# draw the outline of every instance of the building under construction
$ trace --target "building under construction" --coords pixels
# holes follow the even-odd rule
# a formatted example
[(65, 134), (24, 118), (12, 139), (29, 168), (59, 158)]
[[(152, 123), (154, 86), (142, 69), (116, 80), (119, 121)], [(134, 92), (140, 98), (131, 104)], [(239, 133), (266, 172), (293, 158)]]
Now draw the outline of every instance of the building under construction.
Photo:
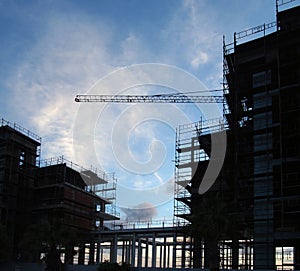
[[(60, 223), (79, 230), (85, 238), (72, 244), (72, 250), (64, 249), (61, 254), (63, 262), (74, 264), (94, 264), (108, 260), (112, 262), (125, 262), (136, 268), (200, 268), (286, 270), (300, 270), (300, 184), (300, 14), (300, 6), (284, 10), (285, 5), (295, 1), (277, 1), (276, 21), (233, 34), (233, 42), (227, 43), (224, 37), (223, 50), (223, 93), (224, 99), (223, 118), (202, 121), (179, 126), (176, 135), (174, 221), (171, 225), (160, 224), (155, 227), (149, 222), (139, 229), (135, 224), (130, 225), (114, 223), (109, 228), (104, 225), (103, 221), (117, 219), (114, 207), (109, 214), (107, 208), (113, 200), (115, 188), (114, 176), (84, 169), (60, 157), (40, 161), (41, 139), (29, 131), (2, 120), (0, 131), (0, 206), (1, 222), (5, 227), (13, 243), (11, 254), (17, 258), (19, 245), (27, 225), (33, 223), (50, 223), (53, 216), (59, 218)], [(198, 193), (211, 161), (222, 158), (212, 156), (213, 149), (220, 148), (218, 139), (212, 144), (212, 137), (221, 139), (226, 131), (227, 145), (223, 166), (209, 190), (203, 194)], [(211, 265), (212, 252), (210, 239), (217, 239), (217, 262), (215, 266)], [(217, 212), (204, 212), (212, 206)]]
[(22, 246), (31, 228), (36, 225), (36, 235), (39, 229), (46, 228), (49, 224), (55, 231), (64, 228), (75, 233), (81, 240), (72, 240), (75, 242), (68, 248), (63, 248), (62, 261), (73, 263), (73, 251), (76, 246), (78, 253), (77, 263), (84, 263), (85, 244), (91, 243), (92, 234), (96, 229), (104, 227), (104, 221), (118, 219), (114, 206), (116, 183), (114, 176), (103, 172), (85, 169), (61, 157), (40, 160), (41, 138), (28, 130), (18, 125), (2, 119), (0, 125), (0, 222), (2, 234), (6, 236), (7, 242), (6, 247), (8, 259), (17, 259), (21, 261), (38, 261), (43, 253), (47, 252), (47, 247), (41, 247), (39, 251), (35, 251), (35, 256), (27, 253), (34, 244), (30, 243), (26, 247)]
[[(300, 268), (300, 122), (300, 6), (280, 11), (283, 5), (292, 1), (277, 1), (277, 22), (265, 24), (234, 34), (233, 43), (226, 43), (224, 37), (224, 66), (224, 97), (226, 101), (223, 120), (206, 121), (180, 126), (177, 131), (176, 150), (176, 169), (175, 214), (178, 223), (193, 221), (191, 217), (208, 194), (198, 195), (196, 189), (200, 184), (211, 157), (211, 135), (227, 129), (227, 151), (223, 167), (215, 183), (208, 192), (217, 191), (226, 201), (234, 199), (237, 211), (243, 219), (239, 233), (243, 233), (236, 239), (229, 235), (219, 242), (220, 268), (233, 269), (267, 269), (292, 270)], [(181, 184), (188, 179), (192, 181), (185, 188)], [(198, 267), (207, 267), (204, 260)], [(204, 249), (206, 240), (202, 239)], [(195, 249), (193, 257), (197, 257)]]

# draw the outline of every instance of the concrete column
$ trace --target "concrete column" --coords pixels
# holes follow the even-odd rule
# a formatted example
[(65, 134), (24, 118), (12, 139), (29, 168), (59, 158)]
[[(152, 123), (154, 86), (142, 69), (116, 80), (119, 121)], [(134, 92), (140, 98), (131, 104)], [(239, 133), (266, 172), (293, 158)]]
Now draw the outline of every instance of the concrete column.
[(148, 261), (149, 253), (149, 248), (148, 237), (146, 237), (146, 241), (145, 244), (146, 242), (145, 255), (145, 266), (147, 269), (148, 265)]
[(73, 264), (73, 254), (74, 246), (72, 245), (68, 245), (66, 246), (65, 259), (65, 263), (68, 264)]
[(130, 262), (130, 240), (127, 240), (126, 243), (126, 263), (129, 264)]
[(177, 237), (176, 233), (174, 233), (173, 238), (173, 248), (172, 263), (172, 268), (176, 268), (176, 264), (177, 250), (176, 252), (177, 248)]
[(186, 236), (183, 237), (182, 247), (181, 256), (182, 254), (181, 261), (181, 268), (185, 268), (186, 256)]
[(135, 232), (132, 236), (131, 252), (131, 267), (135, 267), (135, 247), (136, 237)]
[[(190, 245), (189, 248), (189, 266), (187, 267), (192, 268), (193, 256), (193, 250), (192, 245)], [(191, 244), (191, 239), (190, 238), (190, 242)], [(200, 250), (201, 252), (201, 249)]]
[(142, 255), (143, 253), (142, 246), (141, 237), (139, 237), (138, 240), (138, 253), (137, 257), (138, 261), (137, 263), (137, 267), (140, 268), (142, 267), (142, 257), (143, 259)]
[(78, 264), (84, 265), (82, 264), (84, 264), (85, 254), (85, 244), (80, 244), (79, 249), (78, 260)]
[(160, 266), (158, 267), (162, 268), (163, 254), (163, 248), (161, 244), (160, 245), (160, 258), (159, 256), (160, 260)]
[(239, 242), (236, 238), (232, 240), (232, 269), (238, 269), (239, 253)]
[(202, 259), (202, 255), (203, 247), (202, 248), (203, 243), (202, 238), (199, 236), (193, 236), (193, 268), (202, 268), (204, 264), (204, 268), (208, 268), (208, 263), (206, 250), (206, 246), (205, 244), (204, 251), (204, 259)]
[(152, 266), (150, 267), (155, 268), (156, 268), (156, 237), (155, 233), (153, 233), (152, 238)]
[(163, 267), (166, 268), (167, 255), (166, 251), (167, 253), (166, 242), (166, 237), (164, 237), (164, 252), (163, 263)]
[(294, 266), (295, 270), (299, 270), (300, 268), (300, 245), (299, 247), (300, 243), (300, 242), (296, 242), (296, 245), (294, 247)]
[(123, 240), (122, 243), (122, 255), (121, 260), (123, 264), (126, 260), (125, 259), (125, 252), (126, 254), (125, 247), (126, 249), (125, 244), (125, 240)]
[(94, 259), (95, 249), (95, 242), (92, 240), (90, 243), (89, 258), (89, 264), (94, 264), (94, 260), (96, 259)]
[(99, 263), (100, 261), (100, 235), (98, 236), (97, 245), (97, 249), (96, 258), (96, 262)]
[(249, 266), (249, 256), (248, 258), (249, 254), (249, 248), (248, 243), (249, 242), (245, 241), (245, 265), (244, 269), (247, 270), (248, 270)]
[(117, 250), (118, 236), (116, 233), (113, 237), (113, 240), (111, 241), (110, 256), (110, 261), (114, 263), (118, 262), (117, 261)]
[(209, 264), (208, 257), (207, 258), (208, 253), (206, 241), (204, 241), (204, 268), (207, 269), (209, 268)]
[(167, 261), (167, 268), (170, 268), (170, 246), (168, 243), (167, 248), (167, 256), (168, 254)]

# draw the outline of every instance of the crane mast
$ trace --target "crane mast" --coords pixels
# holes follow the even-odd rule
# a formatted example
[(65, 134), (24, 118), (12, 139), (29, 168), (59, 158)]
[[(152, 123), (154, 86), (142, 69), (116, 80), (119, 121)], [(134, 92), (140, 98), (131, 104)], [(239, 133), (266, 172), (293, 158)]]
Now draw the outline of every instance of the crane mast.
[(157, 95), (76, 95), (75, 100), (77, 102), (103, 102), (124, 103), (224, 103), (224, 96), (202, 96), (178, 94), (159, 94)]

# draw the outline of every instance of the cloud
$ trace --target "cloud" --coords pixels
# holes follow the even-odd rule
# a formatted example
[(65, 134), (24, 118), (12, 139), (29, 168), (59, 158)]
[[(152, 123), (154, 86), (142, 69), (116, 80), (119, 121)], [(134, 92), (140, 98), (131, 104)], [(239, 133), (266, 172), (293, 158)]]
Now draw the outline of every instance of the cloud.
[(28, 121), (35, 131), (43, 137), (43, 155), (48, 156), (55, 156), (63, 154), (69, 159), (73, 159), (72, 140), (72, 132), (74, 120), (78, 106), (74, 101), (75, 94), (86, 89), (102, 75), (113, 68), (110, 64), (109, 57), (111, 53), (108, 49), (108, 43), (111, 38), (109, 33), (111, 28), (103, 23), (97, 26), (85, 18), (81, 18), (78, 14), (68, 14), (63, 17), (55, 16), (51, 16), (46, 19), (48, 23), (47, 28), (43, 30), (36, 43), (26, 54), (23, 62), (17, 67), (15, 71), (7, 80), (7, 85), (11, 91), (11, 97), (14, 107), (18, 109), (22, 117), (27, 116)]
[(221, 62), (222, 34), (218, 28), (212, 10), (208, 8), (210, 5), (204, 1), (186, 0), (181, 2), (182, 3), (170, 19), (169, 23), (160, 33), (165, 44), (169, 44), (165, 49), (165, 59), (174, 65), (178, 65), (180, 62), (180, 66), (192, 72), (196, 71), (199, 75), (200, 79), (206, 83), (206, 78), (216, 71), (207, 68), (211, 65), (215, 65), (216, 62)]
[(131, 221), (139, 220), (144, 221), (148, 221), (150, 220), (157, 215), (157, 210), (155, 206), (148, 202), (144, 202), (135, 206), (132, 208), (122, 208), (122, 210), (126, 215), (126, 219), (124, 220)]
[(133, 33), (129, 33), (129, 34), (121, 43), (122, 54), (121, 59), (126, 63), (137, 63), (141, 61), (140, 56), (141, 58), (141, 51), (147, 50), (146, 49), (144, 45), (143, 45), (141, 40), (137, 35)]
[[(102, 19), (90, 17), (78, 12), (73, 12), (66, 14), (45, 14), (46, 27), (41, 28), (35, 42), (28, 50), (23, 60), (8, 80), (12, 103), (22, 117), (27, 116), (30, 127), (43, 137), (42, 152), (44, 158), (61, 155), (85, 167), (92, 165), (104, 170), (118, 169), (117, 161), (128, 170), (125, 175), (116, 177), (127, 181), (134, 188), (152, 188), (154, 192), (166, 194), (159, 197), (158, 204), (170, 199), (171, 182), (168, 182), (168, 189), (159, 190), (158, 184), (165, 183), (160, 172), (156, 173), (166, 157), (161, 142), (165, 142), (157, 132), (162, 123), (141, 123), (150, 118), (169, 124), (174, 128), (179, 124), (190, 122), (184, 112), (172, 105), (141, 105), (137, 106), (92, 104), (80, 105), (81, 111), (74, 101), (75, 94), (84, 93), (89, 89), (97, 90), (97, 80), (104, 77), (118, 67), (136, 63), (162, 61), (191, 69), (197, 69), (212, 61), (212, 44), (214, 33), (198, 26), (207, 21), (207, 16), (197, 17), (201, 5), (192, 1), (184, 2), (174, 15), (169, 24), (164, 26), (156, 41), (163, 46), (156, 45), (156, 50), (152, 52), (152, 44), (144, 40), (144, 36), (130, 30), (123, 39), (118, 38), (118, 28), (107, 23)], [(130, 74), (126, 73), (114, 80), (101, 84), (100, 93), (114, 94), (120, 92), (137, 92), (143, 90), (146, 94), (151, 90), (139, 88), (125, 90), (130, 83), (153, 81), (147, 70), (136, 69)], [(153, 178), (148, 177), (146, 181), (128, 176), (128, 171), (145, 173), (145, 169), (156, 174)], [(156, 73), (171, 84), (178, 73), (166, 73), (161, 69)], [(184, 91), (191, 91), (192, 83), (184, 81), (177, 83), (175, 90)], [(76, 130), (87, 131), (75, 143), (72, 137)], [(174, 142), (171, 143), (171, 158), (167, 156), (171, 166), (173, 168)], [(97, 121), (91, 124), (89, 115), (92, 111)], [(130, 151), (128, 144), (130, 136), (135, 149)], [(96, 149), (96, 156), (91, 156), (89, 150)], [(74, 124), (80, 113), (82, 122)], [(79, 156), (74, 156), (74, 148), (78, 150)], [(143, 144), (147, 146), (138, 150), (137, 146)], [(112, 151), (112, 143), (116, 145)], [(116, 137), (112, 137), (114, 130)], [(154, 164), (145, 164), (150, 161)]]
[(198, 67), (202, 64), (205, 64), (209, 59), (207, 53), (200, 51), (201, 52), (197, 52), (199, 53), (194, 55), (196, 56), (192, 59), (191, 64), (193, 68), (200, 68)]

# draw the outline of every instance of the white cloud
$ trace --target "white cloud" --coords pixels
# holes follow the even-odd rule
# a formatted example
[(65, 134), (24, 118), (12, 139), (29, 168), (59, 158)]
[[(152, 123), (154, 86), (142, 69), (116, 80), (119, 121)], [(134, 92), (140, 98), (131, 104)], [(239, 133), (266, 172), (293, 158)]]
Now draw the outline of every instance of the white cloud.
[(207, 6), (210, 6), (204, 1), (187, 0), (182, 2), (182, 5), (177, 10), (173, 17), (170, 21), (168, 26), (162, 30), (161, 34), (164, 40), (170, 45), (166, 51), (166, 59), (171, 60), (173, 64), (177, 65), (178, 62), (183, 67), (194, 72), (197, 71), (199, 78), (205, 82), (207, 77), (211, 71), (207, 70), (208, 65), (212, 65), (217, 61), (221, 61), (222, 34), (218, 30), (216, 22)]
[(121, 43), (122, 53), (121, 59), (126, 63), (131, 63), (131, 64), (140, 62), (141, 61), (140, 56), (141, 58), (141, 52), (145, 50), (146, 49), (143, 45), (140, 38), (137, 37), (136, 34), (130, 33), (129, 34)]
[(44, 157), (60, 155), (65, 155), (68, 159), (73, 159), (72, 140), (72, 132), (74, 120), (78, 106), (74, 101), (75, 94), (86, 89), (102, 75), (106, 74), (108, 70), (113, 68), (110, 64), (109, 57), (110, 53), (107, 44), (110, 40), (109, 27), (104, 25), (94, 25), (88, 21), (84, 21), (75, 14), (62, 17), (48, 17), (48, 28), (44, 30), (36, 44), (27, 53), (24, 61), (11, 76), (8, 80), (8, 86), (12, 90), (12, 94), (14, 105), (23, 116), (27, 116), (32, 123), (32, 127), (43, 137), (42, 152)]
[[(79, 164), (87, 167), (92, 165), (102, 169), (115, 169), (118, 161), (124, 164), (127, 160), (134, 171), (151, 171), (155, 178), (148, 178), (148, 182), (134, 178), (131, 182), (135, 188), (152, 188), (147, 195), (151, 197), (151, 192), (166, 194), (155, 200), (158, 205), (170, 199), (170, 182), (167, 183), (168, 188), (160, 191), (160, 187), (154, 185), (166, 183), (157, 171), (165, 160), (164, 147), (157, 134), (158, 124), (148, 124), (140, 125), (142, 121), (152, 118), (170, 124), (174, 129), (178, 124), (190, 122), (188, 116), (173, 105), (143, 105), (129, 107), (121, 105), (108, 106), (97, 104), (80, 105), (81, 111), (74, 101), (75, 94), (85, 93), (89, 88), (103, 94), (125, 92), (128, 85), (142, 83), (153, 82), (148, 70), (137, 69), (131, 74), (125, 73), (111, 81), (100, 84), (101, 89), (97, 89), (97, 80), (107, 74), (118, 66), (124, 66), (143, 62), (147, 60), (153, 61), (160, 60), (179, 65), (186, 63), (195, 69), (199, 69), (203, 65), (212, 61), (212, 54), (214, 31), (198, 27), (208, 19), (197, 15), (201, 4), (192, 1), (185, 2), (162, 32), (166, 37), (161, 42), (166, 42), (161, 51), (151, 52), (151, 44), (147, 44), (138, 33), (130, 32), (117, 46), (122, 52), (116, 51), (111, 47), (117, 34), (116, 29), (100, 20), (95, 21), (76, 13), (60, 16), (52, 16), (45, 18), (48, 22), (46, 29), (42, 29), (39, 39), (27, 53), (23, 62), (9, 79), (9, 83), (15, 107), (32, 122), (31, 126), (43, 137), (42, 152), (44, 158), (61, 155)], [(147, 152), (141, 152), (136, 149), (130, 153), (128, 149), (128, 140), (131, 130), (134, 142), (142, 141), (147, 142)], [(154, 76), (161, 77), (172, 86), (175, 77), (181, 72), (168, 74), (162, 69)], [(184, 91), (192, 91), (194, 82), (178, 81), (175, 90)], [(78, 130), (84, 132), (77, 142), (73, 142), (73, 136)], [(147, 93), (147, 89), (138, 88), (126, 90), (130, 92), (143, 90)], [(89, 149), (96, 149), (96, 157), (90, 154)], [(82, 122), (75, 123), (78, 118), (77, 111), (81, 115)], [(96, 123), (90, 119), (90, 114), (95, 114)], [(114, 129), (117, 131), (115, 140), (112, 136)], [(112, 140), (116, 151), (113, 152), (111, 144)], [(74, 148), (78, 151), (79, 155), (75, 157)], [(115, 154), (119, 156), (117, 162)]]
[(196, 53), (194, 59), (192, 59), (191, 63), (192, 67), (196, 69), (199, 68), (200, 65), (203, 64), (207, 63), (209, 59), (208, 60), (208, 56), (207, 53), (199, 51), (197, 55)]

